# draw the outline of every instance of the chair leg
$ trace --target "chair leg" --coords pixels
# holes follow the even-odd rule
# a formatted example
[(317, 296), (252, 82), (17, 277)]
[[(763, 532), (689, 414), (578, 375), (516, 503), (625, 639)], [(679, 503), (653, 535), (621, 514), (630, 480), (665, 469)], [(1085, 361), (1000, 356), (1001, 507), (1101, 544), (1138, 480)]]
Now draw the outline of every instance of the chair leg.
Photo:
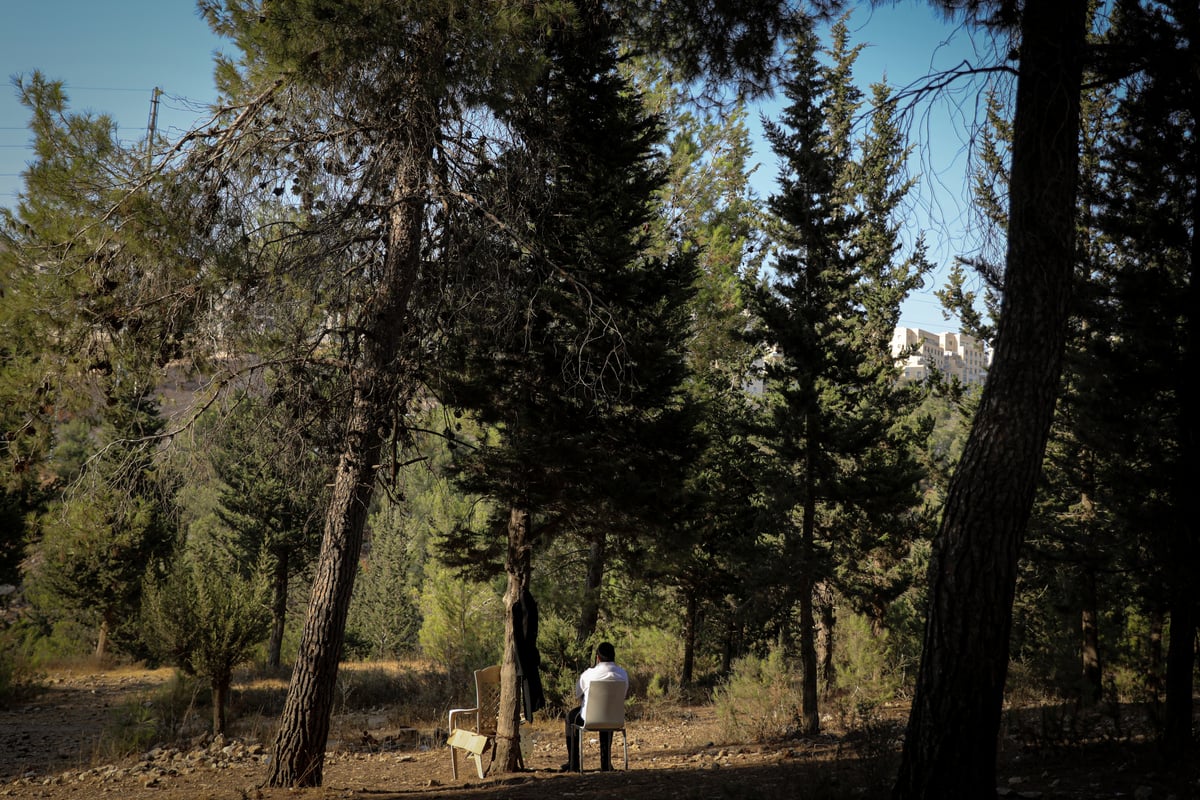
[[(583, 755), (585, 736), (586, 731), (583, 727), (577, 728), (578, 736), (577, 752), (578, 758), (577, 766), (580, 773), (584, 772), (583, 763)], [(623, 749), (624, 769), (628, 771), (629, 767), (628, 742), (627, 733), (624, 729), (620, 729), (623, 739)]]
[(457, 780), (458, 776), (457, 765), (457, 750), (452, 744), (450, 747), (452, 774), (452, 779)]

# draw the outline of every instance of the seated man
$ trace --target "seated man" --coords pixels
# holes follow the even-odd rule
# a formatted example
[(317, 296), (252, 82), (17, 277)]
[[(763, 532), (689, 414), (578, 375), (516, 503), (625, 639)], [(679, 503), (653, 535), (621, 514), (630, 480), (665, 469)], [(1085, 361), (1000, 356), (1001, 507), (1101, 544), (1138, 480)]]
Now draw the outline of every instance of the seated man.
[[(580, 765), (578, 748), (578, 733), (572, 729), (574, 725), (583, 723), (587, 718), (587, 697), (589, 683), (594, 680), (618, 680), (624, 683), (627, 694), (629, 681), (627, 672), (615, 663), (615, 649), (611, 643), (603, 642), (596, 649), (595, 664), (580, 675), (575, 688), (576, 699), (581, 701), (581, 705), (568, 712), (566, 719), (566, 740), (568, 755), (568, 763), (562, 768), (571, 771), (577, 771)], [(611, 748), (613, 735), (611, 731), (599, 731), (601, 763), (601, 770), (608, 771), (612, 769), (611, 760)]]

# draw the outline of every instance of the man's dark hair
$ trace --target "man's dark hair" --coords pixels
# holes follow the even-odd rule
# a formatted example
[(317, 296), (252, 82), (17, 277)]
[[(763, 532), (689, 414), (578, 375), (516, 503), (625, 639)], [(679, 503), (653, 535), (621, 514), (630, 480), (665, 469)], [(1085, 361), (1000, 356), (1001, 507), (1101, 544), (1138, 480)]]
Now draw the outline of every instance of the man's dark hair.
[(597, 646), (596, 651), (597, 658), (601, 661), (606, 662), (611, 662), (615, 660), (615, 648), (610, 642), (603, 642)]

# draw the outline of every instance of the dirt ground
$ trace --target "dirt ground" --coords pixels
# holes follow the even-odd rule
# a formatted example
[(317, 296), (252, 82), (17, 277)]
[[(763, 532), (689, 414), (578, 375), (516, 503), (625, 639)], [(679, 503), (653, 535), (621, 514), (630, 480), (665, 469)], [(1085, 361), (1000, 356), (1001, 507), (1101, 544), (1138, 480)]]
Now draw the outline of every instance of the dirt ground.
[[(471, 762), (460, 757), (458, 779), (451, 777), (450, 757), (440, 731), (389, 727), (387, 713), (333, 722), (334, 735), (327, 752), (323, 787), (303, 790), (264, 789), (270, 743), (247, 734), (226, 740), (197, 737), (180, 747), (158, 746), (138, 755), (118, 759), (105, 756), (104, 733), (115, 712), (170, 680), (172, 671), (119, 670), (48, 676), (45, 691), (0, 711), (0, 797), (94, 800), (274, 800), (350, 798), (360, 800), (559, 798), (645, 798), (649, 799), (794, 798), (885, 798), (895, 770), (895, 736), (831, 735), (764, 744), (720, 742), (712, 706), (663, 707), (629, 721), (629, 771), (620, 769), (620, 735), (614, 745), (615, 772), (560, 773), (564, 752), (561, 722), (545, 719), (523, 729), (526, 771), (515, 775), (489, 775), (480, 781)], [(1001, 751), (998, 796), (1017, 798), (1127, 798), (1153, 800), (1200, 798), (1200, 773), (1172, 774), (1161, 770), (1151, 748), (1112, 737), (1067, 746), (1024, 741), (1016, 725)], [(584, 763), (596, 764), (596, 745), (590, 743)]]

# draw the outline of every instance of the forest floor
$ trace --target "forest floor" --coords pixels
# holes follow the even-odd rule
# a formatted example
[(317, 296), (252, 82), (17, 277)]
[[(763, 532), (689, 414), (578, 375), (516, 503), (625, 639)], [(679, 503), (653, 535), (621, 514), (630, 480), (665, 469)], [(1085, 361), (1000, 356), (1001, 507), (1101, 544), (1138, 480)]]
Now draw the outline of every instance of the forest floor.
[[(0, 797), (88, 800), (285, 800), (420, 800), (595, 798), (697, 799), (758, 798), (762, 800), (887, 797), (897, 762), (904, 708), (849, 732), (763, 743), (721, 741), (714, 706), (664, 703), (630, 714), (628, 772), (621, 769), (619, 734), (614, 745), (615, 772), (563, 773), (564, 750), (561, 720), (547, 719), (522, 728), (526, 772), (477, 778), (472, 761), (460, 757), (458, 779), (452, 778), (449, 752), (436, 722), (405, 724), (386, 708), (334, 715), (321, 788), (294, 790), (264, 788), (273, 721), (241, 715), (227, 740), (198, 735), (174, 746), (148, 744), (141, 753), (119, 758), (108, 744), (119, 716), (126, 738), (151, 721), (135, 712), (172, 681), (172, 670), (119, 669), (53, 673), (43, 677), (41, 690), (0, 710)], [(1192, 764), (1182, 774), (1163, 771), (1153, 748), (1131, 731), (1113, 730), (1113, 719), (1084, 733), (1079, 715), (1044, 708), (1022, 715), (1007, 715), (998, 765), (999, 797), (1156, 800), (1200, 798), (1200, 765)], [(585, 766), (596, 764), (596, 744), (586, 749)]]

